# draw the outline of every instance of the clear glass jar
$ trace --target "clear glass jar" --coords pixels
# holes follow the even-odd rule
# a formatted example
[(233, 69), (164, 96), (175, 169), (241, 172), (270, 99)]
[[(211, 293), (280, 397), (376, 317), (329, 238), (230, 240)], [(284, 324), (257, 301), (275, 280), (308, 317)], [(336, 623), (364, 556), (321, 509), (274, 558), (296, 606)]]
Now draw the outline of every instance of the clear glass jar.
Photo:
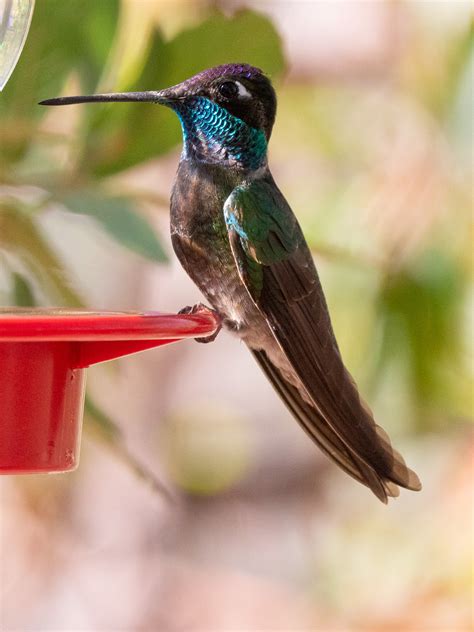
[(35, 0), (0, 0), (0, 91), (4, 88), (17, 63), (26, 40), (34, 8)]

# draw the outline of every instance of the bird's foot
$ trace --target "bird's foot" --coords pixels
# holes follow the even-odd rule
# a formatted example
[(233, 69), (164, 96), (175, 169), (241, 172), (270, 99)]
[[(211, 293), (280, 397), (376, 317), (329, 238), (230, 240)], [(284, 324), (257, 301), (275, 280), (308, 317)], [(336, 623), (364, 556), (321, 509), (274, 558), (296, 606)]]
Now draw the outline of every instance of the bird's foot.
[(195, 341), (201, 343), (209, 343), (214, 341), (219, 333), (222, 327), (222, 320), (220, 316), (217, 311), (212, 309), (201, 303), (199, 303), (192, 306), (187, 306), (178, 311), (179, 314), (212, 314), (217, 321), (218, 325), (215, 332), (209, 336), (203, 337), (199, 337), (195, 338)]

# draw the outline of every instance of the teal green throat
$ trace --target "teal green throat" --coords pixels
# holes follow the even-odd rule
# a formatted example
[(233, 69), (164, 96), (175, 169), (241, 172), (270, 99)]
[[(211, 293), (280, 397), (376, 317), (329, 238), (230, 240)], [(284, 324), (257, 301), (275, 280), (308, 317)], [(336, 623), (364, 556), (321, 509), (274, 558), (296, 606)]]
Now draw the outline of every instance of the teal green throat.
[(226, 163), (250, 170), (258, 169), (266, 161), (267, 147), (267, 141), (263, 130), (254, 128), (206, 97), (196, 97), (183, 102), (177, 102), (173, 108), (177, 112), (182, 126), (184, 142), (184, 156), (193, 158), (202, 162), (217, 163), (222, 164)]

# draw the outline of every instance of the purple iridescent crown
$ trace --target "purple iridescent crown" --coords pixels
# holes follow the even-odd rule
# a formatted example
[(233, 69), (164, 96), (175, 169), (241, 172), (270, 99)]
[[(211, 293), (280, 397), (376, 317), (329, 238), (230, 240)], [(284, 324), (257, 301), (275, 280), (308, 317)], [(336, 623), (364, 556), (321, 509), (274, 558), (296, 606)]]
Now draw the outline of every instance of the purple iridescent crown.
[(239, 64), (226, 64), (217, 66), (204, 70), (193, 76), (184, 82), (189, 88), (196, 84), (201, 84), (211, 82), (215, 79), (224, 76), (244, 77), (249, 79), (263, 77), (263, 71), (248, 64)]

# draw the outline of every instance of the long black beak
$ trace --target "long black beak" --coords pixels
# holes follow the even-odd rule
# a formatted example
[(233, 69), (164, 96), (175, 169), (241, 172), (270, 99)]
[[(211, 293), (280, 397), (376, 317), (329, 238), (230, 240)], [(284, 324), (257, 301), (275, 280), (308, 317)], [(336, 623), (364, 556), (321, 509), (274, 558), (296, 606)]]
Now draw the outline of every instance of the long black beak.
[(85, 96), (70, 96), (47, 99), (40, 102), (39, 105), (55, 106), (96, 102), (150, 102), (166, 105), (180, 96), (171, 93), (166, 89), (161, 91), (129, 92), (120, 93), (100, 94)]

